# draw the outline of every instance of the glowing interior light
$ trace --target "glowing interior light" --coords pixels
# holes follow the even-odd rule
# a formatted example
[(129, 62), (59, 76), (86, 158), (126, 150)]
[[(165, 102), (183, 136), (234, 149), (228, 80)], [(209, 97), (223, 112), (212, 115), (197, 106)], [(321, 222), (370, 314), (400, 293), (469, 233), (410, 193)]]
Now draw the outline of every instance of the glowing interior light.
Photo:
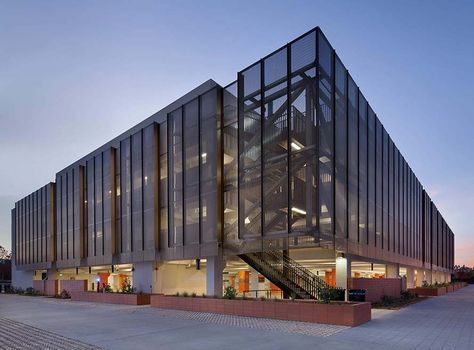
[(300, 150), (303, 148), (294, 142), (292, 142), (291, 145), (292, 148), (296, 150)]
[(245, 224), (250, 224), (250, 220), (247, 216), (245, 219)]
[(304, 215), (306, 215), (306, 211), (303, 210), (295, 207), (291, 207), (293, 208), (291, 210), (297, 213)]

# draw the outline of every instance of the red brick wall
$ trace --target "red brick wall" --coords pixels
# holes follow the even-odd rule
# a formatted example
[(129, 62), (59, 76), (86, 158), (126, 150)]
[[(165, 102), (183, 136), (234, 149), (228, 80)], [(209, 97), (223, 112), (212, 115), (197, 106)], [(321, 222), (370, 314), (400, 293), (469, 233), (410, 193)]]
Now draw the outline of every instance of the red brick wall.
[(58, 280), (34, 280), (33, 283), (33, 288), (38, 291), (44, 294), (49, 296), (53, 296), (58, 294)]
[(65, 290), (69, 292), (69, 293), (75, 291), (86, 291), (87, 289), (87, 285), (88, 281), (86, 280), (61, 280), (60, 283), (60, 291)]
[(349, 289), (363, 289), (367, 291), (366, 296), (366, 301), (371, 302), (376, 302), (380, 301), (383, 295), (389, 296), (393, 298), (400, 298), (401, 291), (403, 290), (403, 278), (352, 278), (348, 279)]
[(58, 280), (45, 280), (44, 283), (44, 294), (46, 295), (53, 296), (58, 294)]
[(44, 293), (44, 281), (42, 280), (33, 280), (33, 289), (42, 293)]
[(133, 305), (146, 305), (150, 304), (150, 294), (132, 294), (110, 293), (84, 292), (74, 291), (71, 294), (71, 300), (76, 301), (85, 301), (90, 302), (109, 303), (116, 304)]

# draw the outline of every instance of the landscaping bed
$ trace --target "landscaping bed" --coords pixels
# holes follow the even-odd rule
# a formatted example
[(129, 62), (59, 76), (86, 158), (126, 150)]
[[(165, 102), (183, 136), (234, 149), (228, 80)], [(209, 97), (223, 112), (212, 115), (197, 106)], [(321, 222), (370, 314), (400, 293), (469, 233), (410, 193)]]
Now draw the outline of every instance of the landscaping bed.
[(90, 292), (72, 291), (70, 293), (72, 301), (82, 301), (104, 303), (118, 304), (131, 305), (150, 305), (150, 294), (119, 293), (114, 293)]
[(412, 294), (420, 296), (438, 296), (443, 295), (447, 293), (453, 292), (465, 286), (465, 283), (453, 282), (455, 283), (431, 284), (433, 285), (425, 284), (421, 287), (411, 288), (407, 290)]
[(407, 291), (401, 293), (401, 298), (394, 298), (387, 296), (382, 297), (380, 301), (372, 303), (372, 308), (379, 309), (398, 310), (405, 307), (419, 302), (427, 299), (427, 297), (421, 297), (415, 294), (413, 294)]
[(351, 326), (357, 326), (371, 320), (371, 305), (367, 302), (341, 302), (321, 303), (316, 301), (284, 300), (234, 299), (225, 299), (205, 297), (191, 297), (156, 295), (151, 295), (150, 302), (151, 306), (160, 308), (215, 313), (231, 315), (265, 318), (296, 321)]
[(446, 294), (446, 287), (418, 287), (416, 288), (409, 288), (408, 291), (413, 294), (415, 295), (422, 296), (438, 296)]

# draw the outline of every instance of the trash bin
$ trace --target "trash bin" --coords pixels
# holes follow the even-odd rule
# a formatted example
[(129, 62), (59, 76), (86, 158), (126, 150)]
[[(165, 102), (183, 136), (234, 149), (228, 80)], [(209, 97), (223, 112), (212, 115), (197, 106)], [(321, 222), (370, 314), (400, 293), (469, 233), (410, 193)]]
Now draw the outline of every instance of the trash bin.
[(364, 302), (366, 301), (366, 290), (362, 289), (350, 289), (349, 292), (349, 301), (353, 301)]

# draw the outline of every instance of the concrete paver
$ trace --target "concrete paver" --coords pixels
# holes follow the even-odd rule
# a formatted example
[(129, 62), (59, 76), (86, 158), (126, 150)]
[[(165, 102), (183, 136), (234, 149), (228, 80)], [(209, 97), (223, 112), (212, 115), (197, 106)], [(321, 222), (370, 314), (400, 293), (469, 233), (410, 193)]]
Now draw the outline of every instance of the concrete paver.
[(63, 350), (96, 350), (100, 348), (90, 345), (71, 339), (37, 328), (29, 326), (23, 323), (4, 318), (0, 318), (0, 349), (11, 350), (29, 350), (40, 349)]

